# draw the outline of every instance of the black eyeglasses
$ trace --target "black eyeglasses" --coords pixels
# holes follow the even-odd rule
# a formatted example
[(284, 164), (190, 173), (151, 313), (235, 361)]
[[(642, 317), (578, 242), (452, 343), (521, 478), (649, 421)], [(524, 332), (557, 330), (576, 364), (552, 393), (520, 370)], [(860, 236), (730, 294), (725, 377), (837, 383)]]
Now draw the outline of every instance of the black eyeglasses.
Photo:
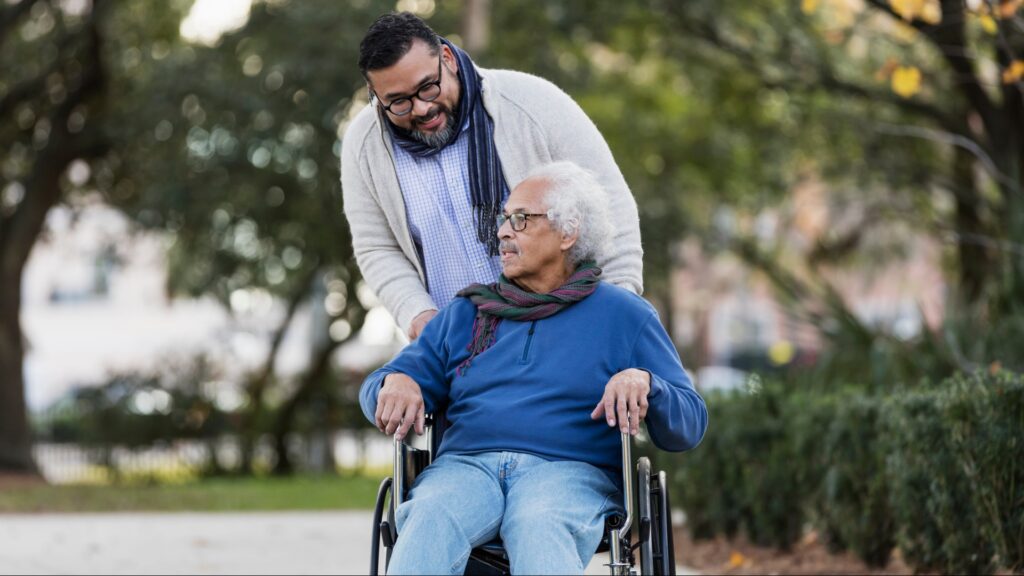
[(507, 220), (512, 227), (513, 231), (520, 232), (524, 230), (530, 217), (547, 217), (547, 214), (529, 213), (514, 213), (510, 215), (500, 214), (496, 217), (498, 228), (500, 229)]
[(438, 72), (438, 76), (437, 80), (422, 85), (413, 96), (401, 97), (394, 100), (388, 105), (383, 105), (380, 99), (371, 88), (370, 92), (381, 104), (382, 108), (386, 111), (396, 116), (403, 116), (409, 114), (413, 108), (412, 98), (416, 98), (423, 102), (432, 102), (440, 96), (441, 90), (440, 86), (442, 78), (442, 59), (439, 53)]

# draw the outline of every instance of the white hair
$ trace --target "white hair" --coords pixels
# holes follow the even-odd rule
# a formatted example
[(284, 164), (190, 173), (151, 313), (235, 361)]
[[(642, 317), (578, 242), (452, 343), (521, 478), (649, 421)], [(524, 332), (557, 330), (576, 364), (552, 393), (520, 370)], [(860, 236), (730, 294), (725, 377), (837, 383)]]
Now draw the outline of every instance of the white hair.
[(576, 264), (588, 260), (602, 261), (611, 241), (613, 229), (610, 215), (609, 196), (594, 174), (569, 161), (557, 161), (537, 167), (528, 174), (526, 180), (539, 179), (547, 183), (544, 200), (547, 210), (546, 214), (551, 223), (564, 234), (569, 235), (578, 232), (578, 238), (567, 254), (571, 263)]

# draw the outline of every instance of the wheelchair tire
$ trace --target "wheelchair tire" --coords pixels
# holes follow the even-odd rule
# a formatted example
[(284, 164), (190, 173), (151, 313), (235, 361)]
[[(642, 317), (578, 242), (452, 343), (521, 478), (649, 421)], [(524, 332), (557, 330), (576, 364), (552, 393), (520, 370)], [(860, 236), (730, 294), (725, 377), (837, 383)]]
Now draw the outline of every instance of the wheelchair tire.
[(654, 574), (675, 576), (674, 539), (671, 518), (671, 511), (666, 473), (662, 471), (652, 478), (652, 527), (651, 540), (655, 547), (654, 560)]
[[(654, 543), (651, 489), (651, 465), (648, 457), (640, 457), (637, 463), (637, 524), (639, 535), (640, 569), (641, 576), (656, 575), (654, 563)], [(644, 525), (650, 528), (645, 530)]]
[[(377, 576), (379, 572), (379, 551), (382, 539), (381, 529), (383, 512), (385, 502), (389, 499), (392, 487), (392, 478), (388, 477), (383, 480), (379, 488), (374, 510), (373, 521), (371, 536), (371, 560), (369, 576)], [(388, 546), (387, 561), (390, 561), (390, 549)], [(389, 517), (391, 516), (389, 509)], [(390, 541), (390, 533), (388, 541)]]

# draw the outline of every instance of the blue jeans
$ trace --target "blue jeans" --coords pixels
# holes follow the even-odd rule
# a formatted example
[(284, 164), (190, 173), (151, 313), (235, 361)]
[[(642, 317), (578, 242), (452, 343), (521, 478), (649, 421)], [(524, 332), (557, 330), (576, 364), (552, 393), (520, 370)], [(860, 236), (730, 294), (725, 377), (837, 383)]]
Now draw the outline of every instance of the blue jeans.
[(397, 508), (396, 517), (399, 535), (388, 569), (388, 574), (464, 574), (471, 549), (500, 536), (508, 553), (512, 574), (582, 574), (595, 552), (604, 532), (604, 520), (610, 513), (622, 511), (622, 494), (602, 470), (582, 462), (550, 461), (528, 454), (509, 452), (489, 452), (471, 455), (442, 455), (417, 478), (407, 500)]

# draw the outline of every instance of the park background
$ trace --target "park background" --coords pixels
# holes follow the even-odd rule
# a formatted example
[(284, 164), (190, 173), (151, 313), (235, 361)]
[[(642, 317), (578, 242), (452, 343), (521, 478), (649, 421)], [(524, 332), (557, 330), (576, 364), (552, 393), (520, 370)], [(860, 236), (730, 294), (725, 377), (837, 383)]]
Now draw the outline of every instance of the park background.
[[(333, 1), (321, 0), (3, 0), (0, 13), (0, 471), (9, 479), (28, 472), (50, 485), (11, 479), (0, 494), (0, 511), (265, 507), (369, 507), (388, 460), (387, 443), (363, 420), (356, 399), (361, 378), (402, 346), (403, 338), (362, 281), (351, 252), (339, 185), (340, 137), (368, 96), (356, 65), (359, 39), (376, 16), (393, 9), (415, 11), (484, 67), (520, 69), (550, 79), (575, 98), (602, 131), (638, 202), (645, 252), (645, 289), (710, 407), (710, 428), (702, 446), (685, 455), (651, 454), (670, 474), (682, 535), (701, 541), (745, 542), (791, 552), (812, 541), (873, 566), (951, 572), (1024, 570), (1024, 99), (1024, 2), (1017, 0), (739, 0), (545, 2), (468, 0)], [(758, 570), (750, 557), (735, 552), (715, 570)]]

